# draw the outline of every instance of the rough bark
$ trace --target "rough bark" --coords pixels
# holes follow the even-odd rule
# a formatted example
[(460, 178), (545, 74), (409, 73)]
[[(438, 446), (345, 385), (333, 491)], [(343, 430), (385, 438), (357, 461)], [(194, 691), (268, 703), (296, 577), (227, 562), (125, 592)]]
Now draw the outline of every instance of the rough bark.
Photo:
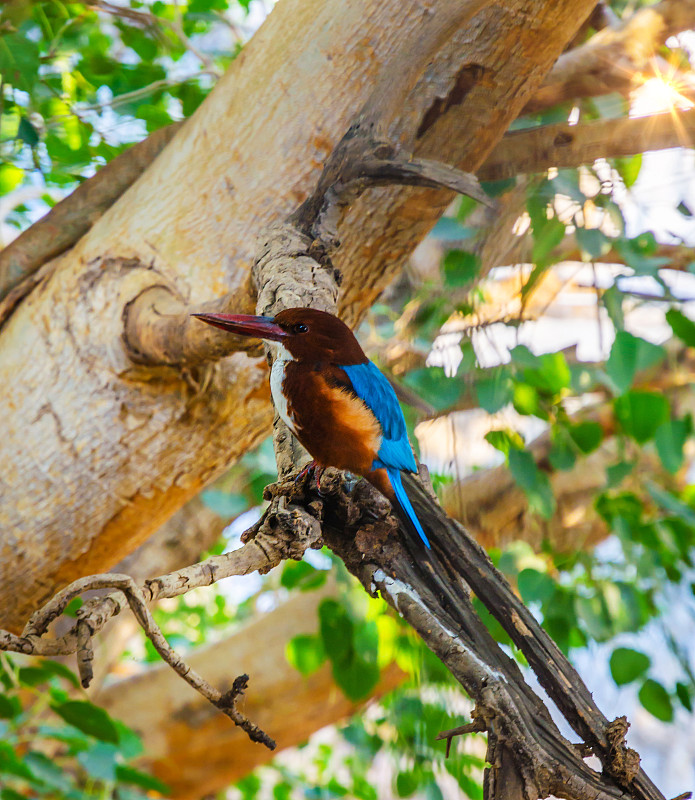
[[(113, 715), (138, 731), (144, 740), (146, 756), (141, 764), (171, 786), (173, 800), (195, 800), (223, 789), (272, 757), (271, 751), (256, 745), (196, 693), (184, 686), (172, 671), (163, 665), (109, 687), (92, 698)], [(349, 701), (333, 682), (329, 664), (306, 678), (289, 665), (285, 656), (286, 643), (292, 636), (316, 633), (318, 606), (324, 597), (335, 596), (335, 585), (330, 583), (322, 590), (298, 594), (275, 610), (246, 625), (235, 634), (213, 645), (197, 650), (190, 659), (191, 664), (205, 673), (217, 686), (229, 686), (234, 675), (249, 671), (252, 678), (246, 694), (245, 711), (266, 730), (272, 731), (279, 749), (301, 744), (313, 733), (358, 711), (365, 703)], [(394, 664), (385, 669), (371, 698), (378, 697), (401, 682), (404, 675)]]
[[(384, 65), (402, 52), (415, 53), (433, 15), (454, 1), (321, 4), (318, 0), (285, 0), (275, 10), (206, 101), (139, 181), (99, 220), (73, 250), (60, 257), (50, 276), (28, 296), (2, 330), (0, 411), (4, 424), (0, 525), (8, 534), (3, 542), (1, 603), (4, 625), (17, 626), (36, 605), (73, 578), (116, 564), (207, 482), (261, 438), (270, 423), (270, 409), (264, 364), (239, 353), (216, 366), (184, 371), (136, 368), (128, 357), (122, 340), (124, 307), (144, 291), (161, 284), (195, 305), (244, 285), (258, 228), (287, 214), (314, 184), (320, 164), (371, 92)], [(537, 86), (594, 4), (510, 0), (481, 11), (465, 29), (456, 31), (442, 45), (409, 95), (408, 116), (421, 115), (414, 152), (475, 171)], [(353, 323), (370, 305), (449, 202), (450, 193), (397, 188), (375, 190), (353, 205), (340, 230), (344, 244), (334, 259), (343, 276), (340, 312)], [(388, 135), (398, 136), (397, 119)]]

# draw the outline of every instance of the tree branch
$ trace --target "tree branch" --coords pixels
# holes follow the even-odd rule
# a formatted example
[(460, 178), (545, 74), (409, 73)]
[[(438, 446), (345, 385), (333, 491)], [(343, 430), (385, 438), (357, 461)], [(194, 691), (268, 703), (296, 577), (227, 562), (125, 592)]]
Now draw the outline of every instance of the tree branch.
[(535, 173), (545, 171), (551, 167), (566, 168), (593, 163), (596, 159), (627, 156), (648, 151), (680, 146), (690, 147), (695, 133), (695, 110), (661, 114), (645, 117), (598, 120), (574, 125), (560, 124), (543, 126), (505, 134), (476, 175), (482, 180), (491, 181), (510, 178), (522, 173)]
[[(257, 286), (264, 286), (266, 298), (258, 298), (258, 313), (269, 314), (275, 308), (309, 305), (318, 290), (325, 294), (325, 310), (335, 310), (338, 276), (328, 254), (338, 246), (337, 225), (342, 211), (369, 187), (396, 184), (450, 189), (465, 194), (489, 205), (491, 201), (480, 188), (476, 178), (455, 168), (426, 159), (415, 159), (387, 145), (357, 136), (352, 126), (327, 163), (324, 174), (331, 177), (321, 180), (316, 189), (289, 219), (266, 230), (259, 240), (259, 250), (254, 267), (254, 279)], [(191, 317), (192, 312), (252, 313), (255, 292), (248, 282), (234, 292), (195, 308), (187, 306), (174, 288), (161, 285), (148, 287), (127, 305), (124, 312), (124, 340), (131, 359), (140, 364), (191, 366), (225, 357), (238, 350), (258, 355), (262, 350), (256, 341), (234, 336), (206, 325)], [(317, 287), (297, 294), (298, 276), (308, 273), (316, 280), (323, 274), (321, 290)], [(280, 299), (284, 285), (292, 285), (295, 296), (285, 301)], [(265, 275), (274, 275), (272, 288), (268, 288)]]
[(639, 9), (617, 28), (605, 28), (592, 37), (587, 43), (565, 53), (559, 58), (540, 88), (522, 110), (524, 114), (539, 112), (567, 100), (604, 95), (616, 91), (624, 94), (634, 88), (635, 75), (646, 68), (659, 47), (671, 36), (692, 27), (695, 22), (695, 0), (663, 0), (655, 5)]
[[(119, 155), (76, 189), (0, 252), (0, 326), (14, 307), (35, 285), (35, 281), (22, 284), (50, 259), (71, 247), (125, 191), (138, 178), (181, 128), (184, 123), (175, 123), (159, 130)], [(7, 297), (12, 290), (12, 298)]]
[[(248, 675), (238, 677), (229, 691), (223, 693), (213, 687), (184, 661), (168, 644), (149, 611), (148, 604), (162, 598), (179, 596), (199, 586), (208, 586), (226, 577), (256, 572), (265, 573), (287, 558), (300, 560), (308, 547), (321, 547), (321, 531), (318, 522), (301, 509), (289, 507), (285, 496), (277, 495), (262, 520), (249, 531), (255, 538), (236, 551), (213, 557), (192, 566), (146, 581), (140, 586), (130, 576), (116, 573), (91, 576), (74, 581), (33, 614), (20, 636), (0, 630), (0, 650), (47, 656), (76, 654), (82, 685), (87, 688), (92, 678), (92, 638), (127, 604), (162, 659), (193, 688), (242, 728), (253, 741), (261, 742), (271, 749), (275, 746), (273, 740), (237, 709), (236, 701), (246, 687)], [(78, 620), (68, 633), (59, 638), (43, 638), (52, 622), (61, 615), (71, 600), (88, 590), (116, 589), (104, 597), (98, 597), (88, 601), (78, 611)]]

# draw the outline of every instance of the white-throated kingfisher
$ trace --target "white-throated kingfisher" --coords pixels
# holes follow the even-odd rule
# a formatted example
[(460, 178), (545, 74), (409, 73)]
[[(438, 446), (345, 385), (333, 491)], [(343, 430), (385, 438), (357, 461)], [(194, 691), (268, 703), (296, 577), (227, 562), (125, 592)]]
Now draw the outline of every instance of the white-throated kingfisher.
[(194, 314), (200, 320), (236, 335), (258, 337), (273, 343), (276, 351), (270, 378), (271, 391), (277, 412), (319, 467), (334, 467), (363, 476), (389, 499), (403, 522), (417, 533), (429, 549), (430, 543), (403, 487), (400, 471), (417, 472), (416, 462), (407, 436), (405, 420), (394, 391), (386, 378), (366, 356), (350, 328), (332, 314), (308, 308), (291, 308), (271, 317), (214, 313)]

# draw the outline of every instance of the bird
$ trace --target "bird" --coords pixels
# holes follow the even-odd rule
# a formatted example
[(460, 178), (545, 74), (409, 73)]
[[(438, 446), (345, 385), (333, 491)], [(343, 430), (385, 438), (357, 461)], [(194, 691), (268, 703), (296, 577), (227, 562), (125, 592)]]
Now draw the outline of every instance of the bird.
[(201, 321), (236, 335), (264, 339), (275, 349), (270, 378), (271, 393), (276, 410), (289, 429), (314, 459), (312, 466), (320, 468), (333, 467), (364, 477), (389, 499), (396, 513), (410, 533), (416, 533), (428, 549), (432, 546), (402, 484), (401, 472), (417, 473), (417, 467), (407, 432), (404, 416), (393, 388), (375, 364), (368, 359), (353, 332), (342, 320), (330, 313), (310, 308), (289, 308), (279, 312), (274, 317), (217, 313), (198, 313), (192, 315)]

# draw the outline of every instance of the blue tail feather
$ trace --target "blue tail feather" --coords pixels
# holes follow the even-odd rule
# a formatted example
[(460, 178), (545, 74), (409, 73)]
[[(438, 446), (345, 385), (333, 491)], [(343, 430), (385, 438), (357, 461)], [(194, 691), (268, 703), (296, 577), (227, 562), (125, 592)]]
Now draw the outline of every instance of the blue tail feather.
[(402, 484), (400, 470), (392, 467), (387, 467), (387, 473), (396, 497), (397, 501), (428, 549), (432, 549), (430, 543), (407, 495)]

